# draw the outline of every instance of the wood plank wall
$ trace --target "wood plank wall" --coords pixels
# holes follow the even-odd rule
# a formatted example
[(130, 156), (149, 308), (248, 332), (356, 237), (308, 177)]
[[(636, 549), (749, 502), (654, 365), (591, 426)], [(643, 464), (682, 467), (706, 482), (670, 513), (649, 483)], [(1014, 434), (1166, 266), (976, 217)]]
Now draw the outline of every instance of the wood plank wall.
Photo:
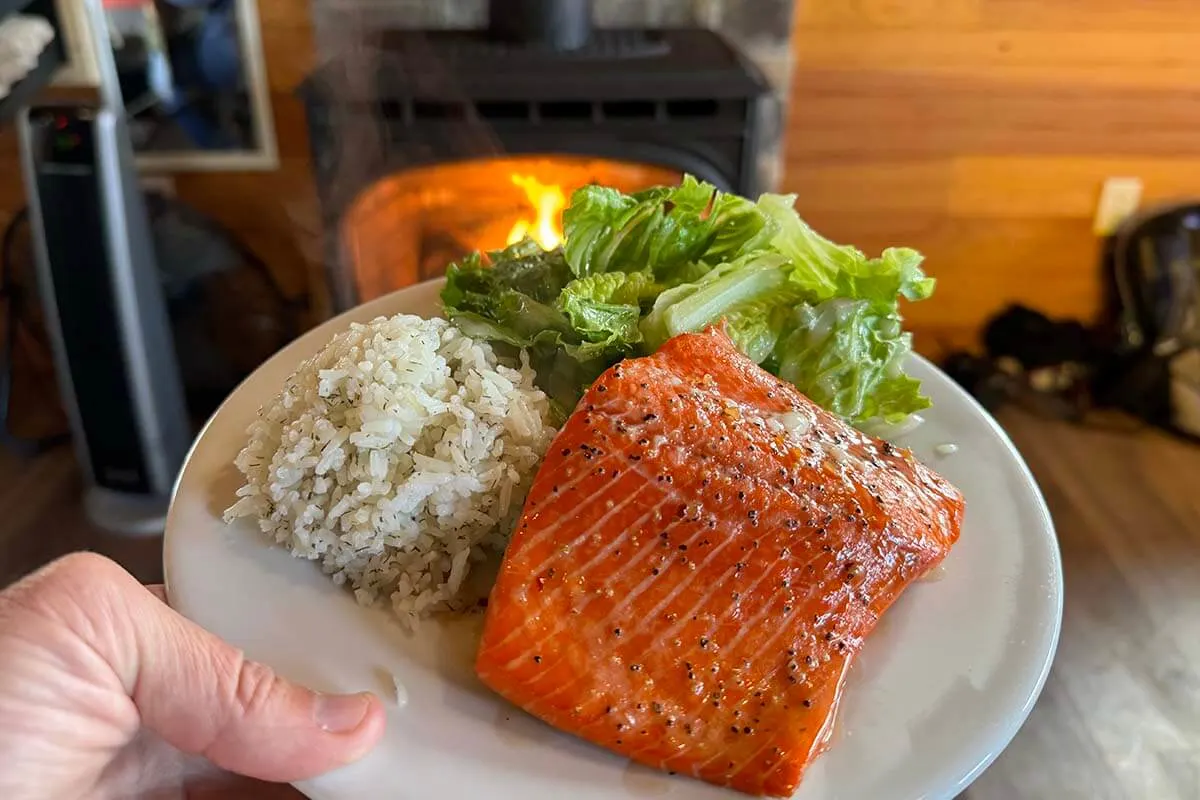
[(929, 270), (942, 281), (936, 298), (909, 309), (921, 350), (969, 339), (988, 315), (1008, 301), (1019, 300), (1056, 314), (1090, 317), (1097, 307), (1096, 246), (1090, 223), (1105, 176), (1138, 176), (1144, 180), (1148, 201), (1200, 195), (1200, 4), (1184, 0), (800, 0), (795, 22), (797, 55), (788, 132), (785, 190), (800, 194), (799, 207), (815, 226), (834, 238), (874, 251), (903, 242), (927, 253)]

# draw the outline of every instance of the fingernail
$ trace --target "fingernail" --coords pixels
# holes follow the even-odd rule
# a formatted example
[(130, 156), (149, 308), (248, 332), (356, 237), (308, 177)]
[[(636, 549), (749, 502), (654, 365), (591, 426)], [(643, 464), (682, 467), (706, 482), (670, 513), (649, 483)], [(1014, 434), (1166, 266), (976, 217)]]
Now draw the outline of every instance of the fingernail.
[(314, 711), (314, 720), (323, 731), (334, 733), (346, 733), (356, 728), (364, 719), (369, 708), (370, 700), (369, 695), (360, 693), (353, 695), (329, 695), (321, 694), (317, 696)]

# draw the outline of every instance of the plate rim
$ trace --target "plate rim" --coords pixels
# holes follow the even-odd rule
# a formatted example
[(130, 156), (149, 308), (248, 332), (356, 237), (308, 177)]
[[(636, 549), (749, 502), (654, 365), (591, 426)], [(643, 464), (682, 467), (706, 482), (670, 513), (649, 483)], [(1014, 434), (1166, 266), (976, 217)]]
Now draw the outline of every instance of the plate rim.
[(911, 355), (931, 372), (941, 376), (951, 392), (973, 409), (985, 422), (990, 431), (1004, 446), (1018, 467), (1023, 484), (1035, 501), (1036, 511), (1046, 538), (1051, 559), (1053, 576), (1053, 619), (1044, 656), (1037, 674), (1022, 692), (1028, 697), (1019, 710), (1009, 716), (1009, 726), (997, 740), (997, 745), (967, 773), (960, 780), (954, 790), (956, 795), (966, 791), (1006, 750), (1026, 723), (1033, 709), (1041, 696), (1057, 655), (1063, 621), (1065, 590), (1061, 548), (1053, 518), (1041, 487), (1020, 450), (996, 418), (974, 397), (935, 364), (916, 352)]
[[(1057, 655), (1063, 619), (1065, 595), (1061, 548), (1053, 518), (1041, 488), (1022, 454), (1000, 423), (971, 395), (936, 365), (919, 353), (914, 352), (908, 357), (920, 364), (920, 369), (940, 377), (946, 389), (972, 410), (1004, 448), (1020, 476), (1022, 487), (1032, 499), (1037, 518), (1039, 538), (1044, 538), (1051, 568), (1052, 622), (1044, 637), (1047, 642), (1036, 674), (1031, 670), (1017, 692), (1025, 698), (1020, 708), (1012, 708), (1005, 716), (1005, 724), (989, 740), (993, 746), (949, 788), (951, 798), (964, 791), (982, 775), (1008, 747), (1024, 725), (1042, 693)], [(307, 340), (325, 340), (337, 330), (347, 327), (354, 322), (406, 312), (371, 312), (393, 305), (397, 296), (423, 291), (430, 292), (444, 284), (445, 277), (420, 282), (393, 291), (345, 310), (314, 325), (265, 359), (248, 375), (240, 381), (199, 429), (187, 451), (172, 487), (163, 538), (162, 559), (164, 586), (168, 604), (184, 616), (189, 616), (172, 602), (173, 569), (171, 556), (172, 522), (177, 497), (196, 451), (218, 417), (222, 415), (252, 378), (269, 363), (284, 357), (291, 350), (302, 351)], [(294, 785), (303, 792), (302, 781)]]

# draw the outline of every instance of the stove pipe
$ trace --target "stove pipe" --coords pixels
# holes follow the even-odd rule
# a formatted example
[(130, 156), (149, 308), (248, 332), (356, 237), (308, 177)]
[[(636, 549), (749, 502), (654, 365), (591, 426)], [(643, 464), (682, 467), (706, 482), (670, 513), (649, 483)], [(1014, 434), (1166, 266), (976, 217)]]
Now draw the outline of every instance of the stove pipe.
[(591, 0), (489, 0), (489, 35), (501, 40), (560, 51), (578, 50), (587, 44), (591, 33)]

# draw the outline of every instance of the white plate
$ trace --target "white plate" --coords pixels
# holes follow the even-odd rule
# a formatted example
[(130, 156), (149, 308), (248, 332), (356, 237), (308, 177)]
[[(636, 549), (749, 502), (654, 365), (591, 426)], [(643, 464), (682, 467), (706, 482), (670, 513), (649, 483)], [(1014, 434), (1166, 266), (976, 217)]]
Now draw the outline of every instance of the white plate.
[[(690, 800), (741, 796), (691, 780), (653, 772), (544, 725), (491, 694), (474, 678), (471, 666), (479, 622), (427, 623), (411, 636), (376, 611), (360, 608), (314, 566), (267, 544), (251, 523), (226, 526), (220, 517), (240, 482), (232, 461), (259, 406), (279, 389), (290, 371), (351, 321), (403, 312), (437, 315), (440, 283), (428, 283), (381, 298), (310, 331), (264, 364), (225, 402), (194, 445), (177, 487), (167, 524), (165, 570), (171, 602), (179, 611), (292, 678), (326, 691), (374, 690), (389, 697), (393, 672), (408, 689), (407, 707), (390, 707), (387, 732), (379, 748), (361, 762), (298, 787), (317, 800), (456, 800), (468, 798), (535, 800), (671, 797)], [(1056, 646), (1062, 610), (1061, 564), (1051, 521), (1041, 495), (1021, 458), (992, 419), (942, 373), (920, 358), (910, 365), (935, 403), (921, 426), (902, 441), (960, 488), (968, 503), (961, 539), (947, 559), (942, 580), (914, 585), (884, 618), (851, 671), (833, 745), (810, 769), (796, 797), (805, 800), (899, 800), (951, 798), (965, 788), (1013, 738), (1040, 692)], [(958, 445), (953, 455), (938, 455), (938, 444)]]

